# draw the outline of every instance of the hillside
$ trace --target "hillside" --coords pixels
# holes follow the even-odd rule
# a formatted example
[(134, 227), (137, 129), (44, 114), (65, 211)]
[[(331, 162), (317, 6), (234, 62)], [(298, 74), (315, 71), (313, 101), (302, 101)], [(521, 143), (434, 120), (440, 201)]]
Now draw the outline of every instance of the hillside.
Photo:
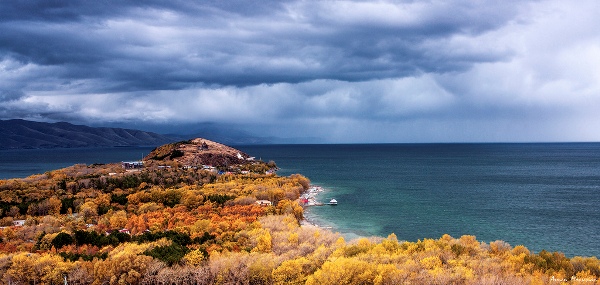
[(173, 142), (172, 138), (154, 133), (131, 129), (113, 128), (97, 128), (81, 125), (74, 125), (66, 122), (52, 123), (37, 122), (22, 120), (0, 120), (0, 149), (44, 148), (52, 148), (63, 147), (67, 148), (80, 147), (100, 147), (123, 146), (136, 146), (161, 145), (166, 143)]
[(209, 140), (201, 138), (196, 138), (191, 140), (168, 144), (159, 147), (150, 152), (143, 160), (168, 161), (176, 161), (182, 165), (195, 166), (209, 165), (217, 167), (222, 167), (230, 165), (242, 164), (254, 160), (249, 155), (234, 148)]

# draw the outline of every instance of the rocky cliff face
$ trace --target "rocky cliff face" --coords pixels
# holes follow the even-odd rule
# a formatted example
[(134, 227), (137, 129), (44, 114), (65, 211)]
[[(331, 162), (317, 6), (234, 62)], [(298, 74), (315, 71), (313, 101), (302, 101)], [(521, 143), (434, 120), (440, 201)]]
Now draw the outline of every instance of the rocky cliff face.
[(216, 142), (201, 138), (197, 138), (191, 140), (168, 144), (159, 147), (155, 149), (143, 159), (145, 160), (164, 161), (176, 161), (184, 165), (194, 166), (205, 165), (211, 165), (216, 167), (220, 167), (238, 164), (243, 164), (252, 160), (249, 155), (236, 149)]

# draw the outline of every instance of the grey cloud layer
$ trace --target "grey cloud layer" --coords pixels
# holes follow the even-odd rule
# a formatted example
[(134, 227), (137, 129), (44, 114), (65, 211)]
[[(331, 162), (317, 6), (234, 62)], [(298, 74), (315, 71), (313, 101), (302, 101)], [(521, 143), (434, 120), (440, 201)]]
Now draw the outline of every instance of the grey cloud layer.
[[(290, 128), (340, 141), (362, 141), (367, 133), (372, 140), (397, 141), (410, 140), (408, 133), (420, 132), (413, 139), (475, 140), (479, 132), (482, 140), (502, 138), (526, 140), (528, 134), (541, 133), (529, 139), (558, 139), (563, 132), (566, 137), (589, 139), (592, 132), (588, 127), (572, 128), (572, 124), (599, 119), (594, 108), (599, 107), (600, 37), (596, 25), (600, 2), (582, 1), (575, 4), (556, 1), (216, 1), (78, 1), (0, 1), (0, 118), (21, 118), (71, 121), (185, 123), (209, 121), (244, 124), (287, 136)], [(581, 131), (566, 133), (564, 128)]]

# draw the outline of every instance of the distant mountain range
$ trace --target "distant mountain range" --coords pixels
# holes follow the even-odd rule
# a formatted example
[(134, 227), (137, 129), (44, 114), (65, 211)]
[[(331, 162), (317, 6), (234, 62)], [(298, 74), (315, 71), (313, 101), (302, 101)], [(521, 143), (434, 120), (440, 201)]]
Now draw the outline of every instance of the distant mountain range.
[(276, 144), (315, 143), (321, 141), (316, 138), (293, 138), (261, 137), (255, 136), (245, 131), (224, 125), (211, 123), (201, 123), (189, 128), (185, 134), (161, 134), (133, 129), (109, 127), (93, 127), (62, 122), (53, 123), (39, 122), (17, 119), (10, 120), (0, 120), (0, 149), (54, 148), (99, 147), (134, 146), (156, 146), (201, 137), (217, 142), (229, 145)]
[(123, 146), (156, 146), (177, 141), (178, 138), (138, 130), (117, 128), (96, 127), (92, 127), (81, 125), (76, 125), (64, 122), (52, 123), (37, 122), (17, 119), (13, 120), (0, 120), (0, 149), (46, 148), (102, 147)]

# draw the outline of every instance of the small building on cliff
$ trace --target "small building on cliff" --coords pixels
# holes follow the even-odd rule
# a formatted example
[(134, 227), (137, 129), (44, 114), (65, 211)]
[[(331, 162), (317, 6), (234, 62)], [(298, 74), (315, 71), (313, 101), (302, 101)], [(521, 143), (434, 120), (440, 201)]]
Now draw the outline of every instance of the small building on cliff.
[(145, 167), (143, 161), (131, 161), (129, 162), (122, 162), (122, 167), (125, 169), (137, 169)]

